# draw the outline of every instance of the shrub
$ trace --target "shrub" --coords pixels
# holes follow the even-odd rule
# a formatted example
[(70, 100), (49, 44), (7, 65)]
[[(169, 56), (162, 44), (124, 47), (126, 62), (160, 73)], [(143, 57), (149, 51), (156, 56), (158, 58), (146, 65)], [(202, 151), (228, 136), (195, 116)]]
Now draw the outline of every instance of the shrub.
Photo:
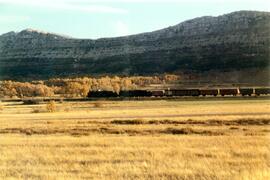
[(96, 108), (100, 108), (104, 106), (104, 104), (100, 101), (98, 101), (94, 103), (94, 107)]
[(49, 101), (47, 105), (46, 106), (47, 111), (50, 112), (55, 112), (56, 110), (56, 105), (55, 101)]
[(0, 111), (3, 111), (4, 107), (1, 103), (0, 101)]

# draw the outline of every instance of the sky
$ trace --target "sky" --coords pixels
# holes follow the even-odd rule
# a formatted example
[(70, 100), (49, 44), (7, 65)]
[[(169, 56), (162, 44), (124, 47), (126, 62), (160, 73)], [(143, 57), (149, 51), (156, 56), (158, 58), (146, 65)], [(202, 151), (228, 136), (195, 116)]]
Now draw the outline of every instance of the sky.
[(28, 28), (34, 29), (66, 35), (76, 38), (83, 38), (94, 39), (106, 37), (114, 37), (153, 31), (178, 24), (186, 20), (203, 16), (217, 16), (235, 11), (244, 10), (270, 11), (270, 0), (0, 0), (0, 34), (12, 31), (18, 32)]

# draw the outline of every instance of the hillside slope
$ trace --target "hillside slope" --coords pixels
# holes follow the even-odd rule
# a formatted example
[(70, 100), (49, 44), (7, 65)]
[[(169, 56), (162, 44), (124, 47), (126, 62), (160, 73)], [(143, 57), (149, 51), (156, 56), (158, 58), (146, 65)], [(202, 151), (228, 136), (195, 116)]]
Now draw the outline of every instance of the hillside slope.
[(68, 76), (77, 75), (122, 74), (126, 75), (147, 74), (157, 74), (167, 72), (179, 72), (202, 73), (210, 71), (222, 72), (225, 71), (235, 71), (249, 69), (269, 69), (270, 59), (270, 12), (240, 11), (216, 17), (206, 16), (186, 21), (175, 26), (152, 32), (116, 38), (105, 38), (96, 40), (84, 39), (77, 39), (30, 29), (24, 30), (18, 33), (12, 32), (0, 36), (0, 79), (20, 79), (25, 78), (42, 79), (52, 77)]

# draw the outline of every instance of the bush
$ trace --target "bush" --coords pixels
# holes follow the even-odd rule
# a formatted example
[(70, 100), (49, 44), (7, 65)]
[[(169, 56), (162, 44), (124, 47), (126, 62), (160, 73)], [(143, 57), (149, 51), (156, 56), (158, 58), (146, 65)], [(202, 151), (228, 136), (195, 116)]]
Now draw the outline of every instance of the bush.
[(49, 101), (47, 105), (46, 106), (47, 111), (50, 112), (55, 112), (56, 110), (56, 105), (55, 101)]
[(3, 111), (4, 107), (0, 102), (0, 111)]
[(100, 108), (104, 106), (104, 104), (100, 101), (98, 101), (94, 103), (94, 107), (96, 108)]

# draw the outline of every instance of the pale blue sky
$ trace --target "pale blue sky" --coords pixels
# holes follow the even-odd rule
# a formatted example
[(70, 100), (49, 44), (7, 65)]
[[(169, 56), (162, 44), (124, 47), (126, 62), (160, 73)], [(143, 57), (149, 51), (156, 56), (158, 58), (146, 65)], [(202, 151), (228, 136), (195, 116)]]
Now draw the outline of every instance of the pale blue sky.
[(270, 0), (156, 0), (69, 0), (0, 0), (0, 34), (12, 31), (20, 31), (27, 28), (30, 28), (63, 34), (79, 38), (90, 38), (92, 39), (104, 37), (111, 37), (138, 33), (151, 31), (177, 24), (185, 20), (201, 16), (210, 15), (214, 16), (240, 10), (249, 10), (270, 11)]

